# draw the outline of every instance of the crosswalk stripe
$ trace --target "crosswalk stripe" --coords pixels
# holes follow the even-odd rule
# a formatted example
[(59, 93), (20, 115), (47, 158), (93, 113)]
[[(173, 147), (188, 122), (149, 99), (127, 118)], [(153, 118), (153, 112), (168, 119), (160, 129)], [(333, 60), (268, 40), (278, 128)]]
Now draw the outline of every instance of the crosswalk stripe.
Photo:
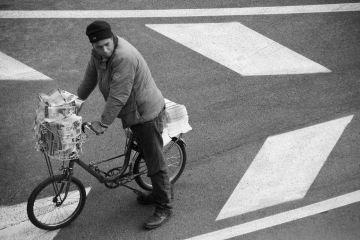
[(183, 45), (217, 62), (242, 75), (248, 76), (263, 75), (307, 74), (314, 73), (327, 73), (331, 71), (325, 67), (305, 57), (253, 30), (237, 22), (226, 22), (224, 23), (164, 24), (147, 24), (146, 26)]
[(360, 3), (343, 3), (341, 4), (306, 5), (296, 6), (285, 6), (263, 7), (231, 8), (196, 9), (165, 9), (157, 10), (159, 9), (143, 10), (46, 10), (42, 11), (38, 10), (30, 11), (24, 10), (4, 11), (0, 11), (0, 18), (91, 18), (89, 19), (98, 18), (135, 18), (184, 17), (220, 16), (231, 16), (254, 15), (292, 14), (313, 13), (336, 12), (343, 12), (360, 11)]
[(219, 220), (253, 211), (291, 201), (302, 199), (306, 194), (333, 149), (341, 136), (347, 125), (351, 122), (353, 115), (323, 123), (271, 137), (268, 138), (224, 206), (216, 220)]
[(51, 78), (22, 63), (19, 61), (1, 52), (0, 53), (0, 80), (52, 80)]
[(334, 209), (349, 205), (360, 201), (360, 191), (356, 191), (351, 193), (343, 195), (320, 202), (316, 203), (296, 209), (274, 215), (242, 224), (236, 226), (230, 227), (216, 231), (190, 238), (185, 240), (221, 240), (243, 235), (260, 230), (275, 226), (307, 217), (311, 216)]
[[(52, 240), (56, 236), (60, 229), (52, 231), (48, 231), (40, 229), (36, 227), (32, 224), (28, 218), (27, 213), (27, 202), (26, 202), (11, 206), (0, 206), (0, 240), (9, 240), (7, 239), (16, 240), (34, 240), (32, 239), (41, 240)], [(44, 205), (52, 202), (53, 197), (43, 198)], [(92, 187), (87, 187), (85, 190), (87, 196), (90, 191)]]

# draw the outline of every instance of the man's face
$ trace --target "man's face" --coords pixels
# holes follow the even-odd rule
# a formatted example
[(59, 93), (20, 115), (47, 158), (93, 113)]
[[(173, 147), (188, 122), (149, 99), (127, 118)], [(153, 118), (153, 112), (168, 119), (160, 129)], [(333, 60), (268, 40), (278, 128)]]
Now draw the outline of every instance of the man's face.
[(112, 38), (107, 38), (109, 39), (104, 39), (97, 42), (93, 43), (93, 46), (96, 52), (104, 58), (107, 59), (111, 56), (114, 50), (114, 43)]

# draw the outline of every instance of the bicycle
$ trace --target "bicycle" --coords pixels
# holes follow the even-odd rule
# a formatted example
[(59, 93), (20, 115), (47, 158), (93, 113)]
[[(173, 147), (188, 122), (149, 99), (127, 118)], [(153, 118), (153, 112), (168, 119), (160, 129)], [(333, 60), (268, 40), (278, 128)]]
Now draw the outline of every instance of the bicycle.
[[(100, 183), (104, 183), (107, 188), (112, 189), (122, 186), (132, 190), (138, 195), (145, 195), (140, 191), (125, 184), (134, 180), (143, 190), (152, 191), (151, 179), (147, 177), (147, 169), (136, 139), (129, 129), (126, 136), (125, 148), (124, 153), (114, 157), (87, 164), (78, 157), (68, 161), (67, 167), (64, 161), (60, 169), (61, 174), (54, 175), (50, 157), (47, 154), (43, 145), (39, 148), (44, 154), (50, 176), (36, 187), (32, 192), (28, 200), (27, 207), (27, 212), (29, 219), (36, 227), (46, 230), (55, 230), (67, 226), (79, 216), (85, 205), (86, 199), (86, 191), (84, 186), (80, 180), (73, 176), (74, 167), (75, 163), (84, 169), (97, 179)], [(170, 181), (172, 184), (176, 182), (184, 170), (186, 163), (186, 152), (185, 148), (186, 144), (182, 138), (182, 132), (172, 139), (168, 144), (164, 146), (164, 157), (168, 167)], [(112, 161), (119, 158), (123, 158), (123, 164), (106, 172), (101, 170), (98, 165), (105, 162)], [(85, 129), (91, 130), (90, 123), (86, 122), (82, 124), (82, 134), (86, 134)]]

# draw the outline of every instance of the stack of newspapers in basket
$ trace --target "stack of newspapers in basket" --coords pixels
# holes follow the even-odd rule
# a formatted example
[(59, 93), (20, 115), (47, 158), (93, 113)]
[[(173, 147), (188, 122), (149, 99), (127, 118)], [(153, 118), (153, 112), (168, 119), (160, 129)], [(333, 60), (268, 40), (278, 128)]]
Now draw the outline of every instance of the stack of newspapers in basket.
[(78, 157), (78, 155), (81, 150), (82, 137), (81, 133), (82, 117), (77, 116), (77, 112), (83, 102), (75, 95), (60, 89), (55, 89), (48, 94), (40, 93), (38, 97), (39, 102), (36, 111), (36, 115), (33, 128), (37, 144), (37, 150), (42, 149), (51, 158), (64, 161), (73, 159)]
[(189, 124), (189, 119), (187, 111), (185, 106), (171, 101), (165, 98), (166, 110), (167, 133), (170, 137), (174, 137), (182, 133), (185, 133), (193, 129), (191, 127)]

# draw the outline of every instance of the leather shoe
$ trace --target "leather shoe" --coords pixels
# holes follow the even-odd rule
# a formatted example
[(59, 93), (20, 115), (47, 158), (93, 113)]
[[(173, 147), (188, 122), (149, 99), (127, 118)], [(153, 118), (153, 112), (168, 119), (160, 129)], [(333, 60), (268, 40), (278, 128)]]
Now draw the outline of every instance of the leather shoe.
[(172, 210), (160, 210), (156, 209), (152, 215), (146, 220), (143, 226), (147, 229), (154, 229), (160, 226), (169, 218), (172, 213)]

